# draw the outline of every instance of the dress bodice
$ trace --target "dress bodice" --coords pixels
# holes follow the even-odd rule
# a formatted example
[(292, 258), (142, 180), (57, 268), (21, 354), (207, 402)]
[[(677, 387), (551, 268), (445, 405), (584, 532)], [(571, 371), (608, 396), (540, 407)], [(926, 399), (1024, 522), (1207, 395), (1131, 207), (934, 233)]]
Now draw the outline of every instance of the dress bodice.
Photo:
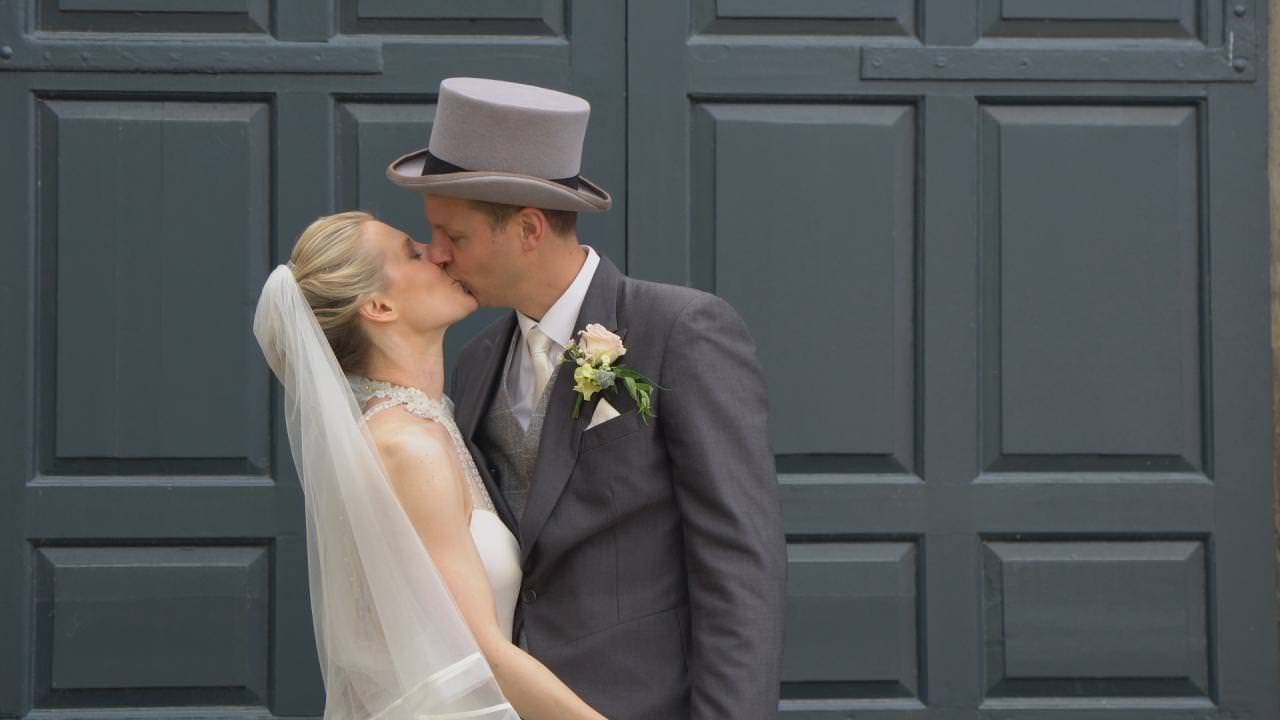
[(518, 541), (496, 513), (492, 500), (454, 419), (452, 401), (445, 395), (437, 402), (418, 389), (354, 375), (348, 378), (354, 395), (366, 421), (378, 413), (399, 405), (414, 416), (437, 422), (447, 430), (474, 504), (468, 527), (492, 588), (498, 620), (507, 637), (511, 637), (516, 603), (522, 579)]

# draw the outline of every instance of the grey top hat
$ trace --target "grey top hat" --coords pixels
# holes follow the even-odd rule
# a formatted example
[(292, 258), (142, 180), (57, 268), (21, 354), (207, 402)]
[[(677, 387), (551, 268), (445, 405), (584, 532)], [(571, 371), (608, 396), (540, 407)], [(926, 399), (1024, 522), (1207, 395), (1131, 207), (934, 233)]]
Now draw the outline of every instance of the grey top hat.
[(590, 110), (588, 102), (578, 96), (535, 86), (490, 79), (455, 77), (442, 80), (428, 147), (402, 156), (390, 164), (385, 173), (394, 184), (415, 190), (456, 197), (544, 209), (595, 212), (608, 210), (612, 203), (609, 193), (580, 175), (582, 148)]

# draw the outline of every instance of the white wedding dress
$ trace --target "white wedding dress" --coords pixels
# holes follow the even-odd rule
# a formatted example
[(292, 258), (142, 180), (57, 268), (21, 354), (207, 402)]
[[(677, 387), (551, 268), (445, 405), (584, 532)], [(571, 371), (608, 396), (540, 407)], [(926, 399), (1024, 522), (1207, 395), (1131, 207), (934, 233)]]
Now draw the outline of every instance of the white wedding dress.
[(431, 556), (398, 499), (363, 416), (375, 391), (390, 408), (399, 405), (448, 429), (476, 508), (470, 520), (471, 533), (495, 592), (495, 619), (510, 627), (520, 574), (516, 541), (497, 518), (454, 424), (449, 402), (433, 403), (416, 391), (368, 382), (352, 388), (289, 265), (278, 265), (267, 278), (254, 311), (253, 333), (284, 393), (278, 398), (303, 499), (308, 587), (317, 657), (325, 690), (324, 720), (518, 720)]
[[(522, 578), (518, 541), (496, 513), (492, 501), (453, 418), (452, 402), (446, 395), (442, 401), (435, 401), (416, 388), (392, 384), (352, 375), (350, 381), (353, 392), (360, 407), (367, 407), (363, 415), (366, 420), (379, 412), (399, 406), (415, 416), (440, 423), (448, 432), (462, 468), (473, 503), (473, 510), (469, 525), (472, 537), (488, 576), (495, 600), (495, 609), (500, 626), (509, 639), (512, 635), (514, 613)], [(369, 406), (368, 401), (375, 398), (380, 401)]]

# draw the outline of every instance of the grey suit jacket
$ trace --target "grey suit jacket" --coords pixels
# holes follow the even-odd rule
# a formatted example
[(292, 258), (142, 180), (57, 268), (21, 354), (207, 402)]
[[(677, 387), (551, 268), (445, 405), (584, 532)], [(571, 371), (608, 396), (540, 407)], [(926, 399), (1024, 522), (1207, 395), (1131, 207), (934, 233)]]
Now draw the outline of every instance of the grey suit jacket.
[(595, 398), (573, 419), (573, 373), (560, 372), (551, 392), (527, 506), (518, 526), (505, 504), (484, 447), (476, 446), (477, 427), (491, 402), (512, 333), (517, 331), (514, 313), (493, 324), (463, 348), (452, 384), (457, 419), (502, 517), (520, 540), (524, 578), (516, 620), (516, 636), (523, 631), (528, 650), (597, 710), (614, 719), (742, 720), (777, 717), (780, 684), (786, 565), (779, 492), (767, 427), (767, 396), (753, 341), (740, 317), (724, 300), (700, 291), (627, 278), (602, 255), (574, 330), (596, 322), (624, 336), (626, 364), (662, 387), (652, 396), (657, 418), (644, 425), (625, 390), (606, 396), (621, 415), (587, 430)]

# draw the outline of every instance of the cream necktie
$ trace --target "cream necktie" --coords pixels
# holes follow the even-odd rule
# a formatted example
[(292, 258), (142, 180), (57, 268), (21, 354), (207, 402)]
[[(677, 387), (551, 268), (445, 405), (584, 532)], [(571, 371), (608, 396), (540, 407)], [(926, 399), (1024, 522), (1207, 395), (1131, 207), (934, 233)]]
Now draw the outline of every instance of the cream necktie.
[(529, 330), (525, 338), (532, 360), (535, 381), (530, 406), (536, 408), (540, 400), (551, 373), (551, 366), (548, 354), (553, 340), (534, 324)]

